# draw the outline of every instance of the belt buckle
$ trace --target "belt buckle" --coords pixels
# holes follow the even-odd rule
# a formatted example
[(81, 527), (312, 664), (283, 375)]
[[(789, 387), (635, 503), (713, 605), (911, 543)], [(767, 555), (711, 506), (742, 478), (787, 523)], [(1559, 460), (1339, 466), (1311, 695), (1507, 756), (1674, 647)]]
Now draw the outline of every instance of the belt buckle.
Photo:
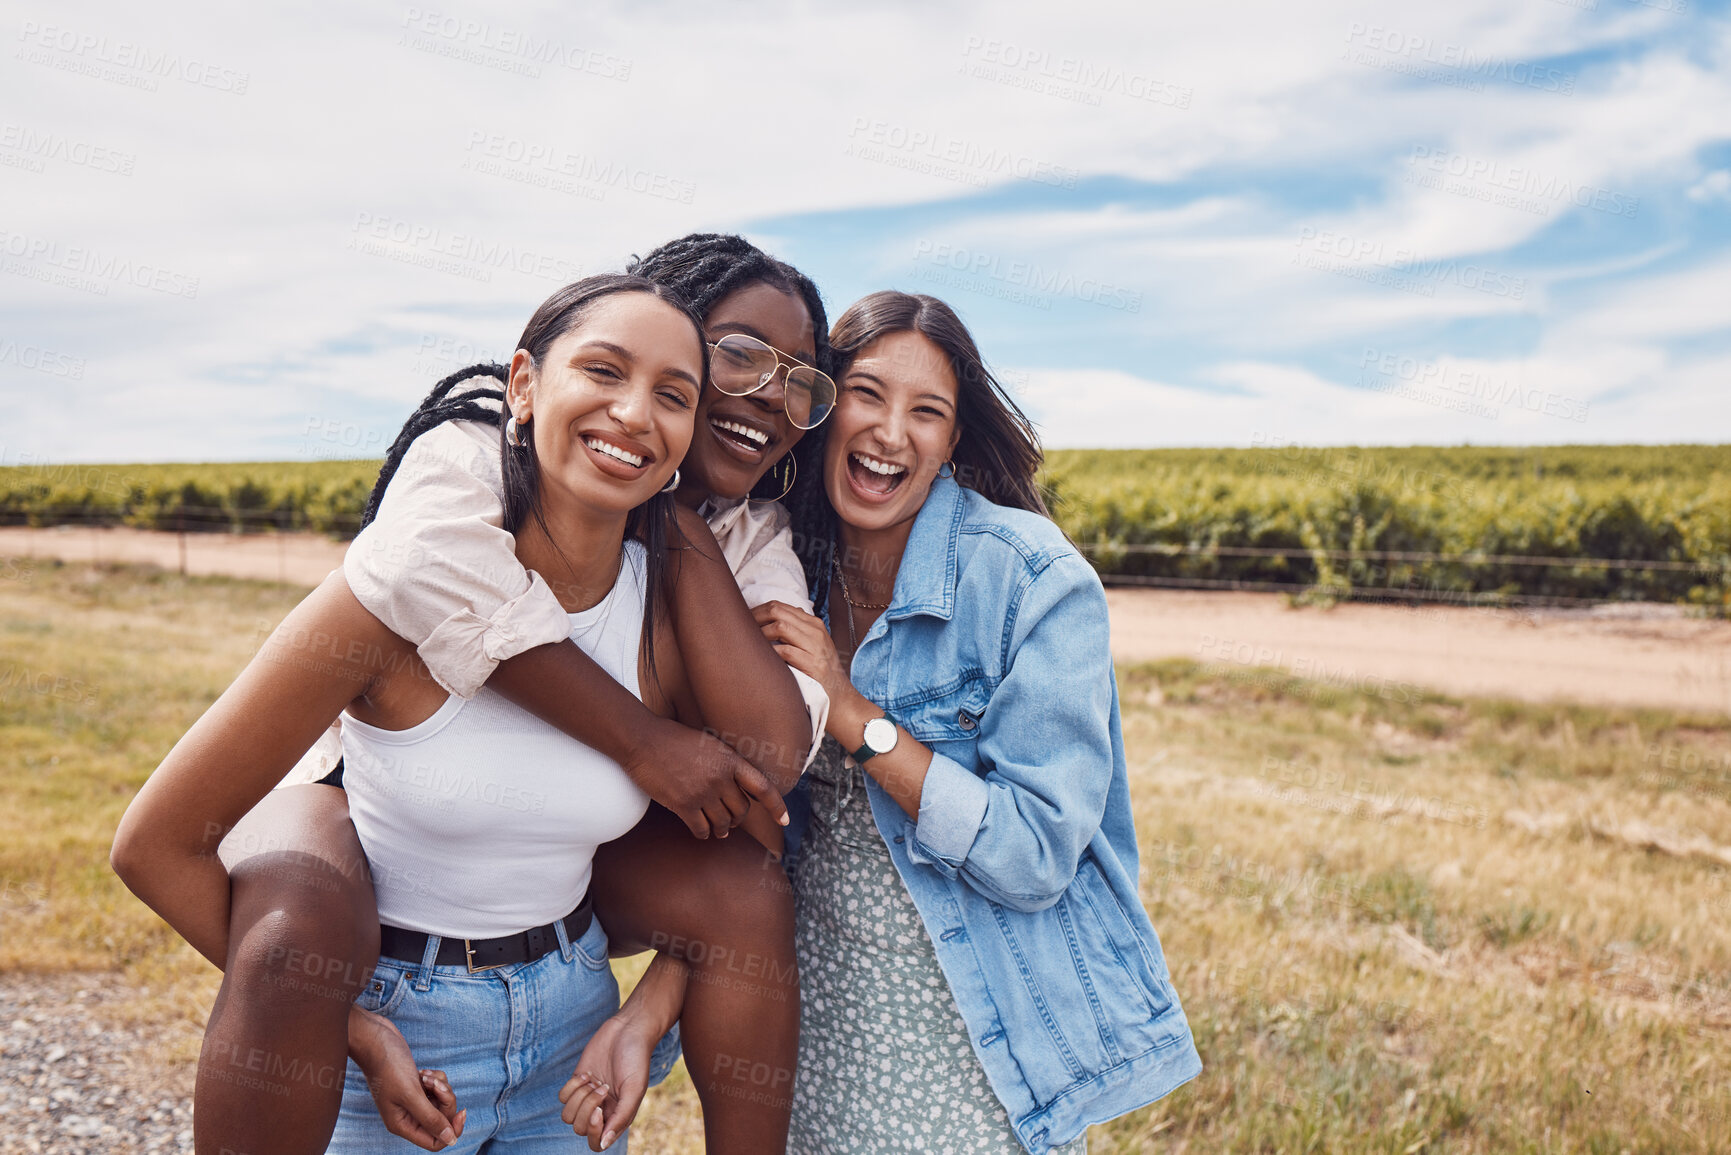
[(510, 964), (504, 963), (477, 966), (474, 962), (474, 948), (470, 939), (463, 939), (468, 973), (474, 974), (501, 968)]

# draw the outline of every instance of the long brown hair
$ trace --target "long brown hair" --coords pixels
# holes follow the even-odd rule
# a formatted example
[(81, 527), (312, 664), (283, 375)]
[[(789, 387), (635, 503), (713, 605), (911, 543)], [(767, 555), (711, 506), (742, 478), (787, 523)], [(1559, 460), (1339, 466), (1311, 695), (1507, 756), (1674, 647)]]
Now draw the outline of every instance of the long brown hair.
[[(888, 290), (870, 293), (846, 309), (829, 334), (839, 382), (863, 349), (887, 335), (912, 331), (928, 339), (944, 352), (958, 385), (957, 424), (959, 435), (952, 457), (955, 480), (996, 503), (1049, 516), (1035, 480), (1044, 455), (1031, 422), (988, 368), (970, 332), (951, 307), (933, 296)], [(829, 560), (835, 538), (835, 516), (819, 469), (802, 473), (789, 500), (799, 549), (813, 593), (826, 588)], [(806, 435), (806, 441), (827, 440), (827, 425)], [(822, 461), (821, 443), (806, 450), (808, 455)]]
[[(471, 420), (499, 427), (503, 490), (503, 528), (514, 534), (532, 519), (546, 532), (541, 507), (540, 469), (532, 435), (524, 426), (522, 447), (511, 446), (504, 435), (507, 410), (503, 390), (469, 383), (479, 379), (506, 384), (510, 369), (502, 364), (473, 365), (440, 381), (405, 423), (389, 450), (362, 519), (363, 528), (375, 518), (390, 483), (414, 440), (428, 430), (451, 420)], [(578, 326), (597, 301), (620, 292), (651, 295), (679, 310), (689, 320), (702, 362), (702, 385), (708, 385), (708, 350), (703, 340), (702, 320), (676, 290), (638, 275), (598, 274), (565, 286), (544, 300), (529, 320), (515, 348), (527, 350), (538, 368), (557, 339)], [(644, 543), (648, 573), (642, 635), (650, 675), (655, 675), (654, 638), (666, 592), (664, 574), (670, 549), (683, 547), (686, 539), (678, 529), (673, 496), (659, 492), (629, 513), (624, 536)]]

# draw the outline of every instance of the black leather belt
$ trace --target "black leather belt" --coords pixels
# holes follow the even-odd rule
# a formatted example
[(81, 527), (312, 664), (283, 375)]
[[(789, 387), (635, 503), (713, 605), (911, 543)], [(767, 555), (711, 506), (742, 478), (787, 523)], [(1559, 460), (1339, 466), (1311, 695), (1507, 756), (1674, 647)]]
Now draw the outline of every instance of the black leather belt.
[[(466, 965), (471, 974), (514, 964), (532, 962), (558, 948), (557, 924), (548, 924), (494, 939), (474, 940), (444, 937), (434, 958), (434, 965), (449, 966)], [(380, 957), (419, 965), (424, 955), (430, 934), (380, 924)], [(562, 920), (568, 941), (574, 943), (588, 930), (593, 917), (591, 898), (586, 894), (577, 907)]]

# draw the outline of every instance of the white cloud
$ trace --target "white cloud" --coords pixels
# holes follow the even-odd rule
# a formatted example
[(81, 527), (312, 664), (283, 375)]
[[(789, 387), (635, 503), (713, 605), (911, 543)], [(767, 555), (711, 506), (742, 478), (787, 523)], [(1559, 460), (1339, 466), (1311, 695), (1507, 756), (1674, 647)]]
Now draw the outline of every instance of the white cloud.
[[(1702, 144), (1728, 136), (1721, 111), (1731, 103), (1724, 20), (1612, 5), (1592, 14), (1561, 4), (1289, 4), (1063, 7), (1032, 3), (823, 9), (789, 3), (751, 14), (679, 5), (403, 5), (369, 10), (323, 0), (292, 10), (206, 10), (198, 4), (51, 6), (38, 0), (16, 9), (0, 97), (12, 111), (0, 131), (1, 338), (83, 359), (78, 379), (0, 364), (13, 420), (7, 442), (58, 459), (252, 456), (278, 453), (310, 420), (373, 426), (400, 416), (442, 367), (425, 342), (503, 347), (556, 280), (492, 261), (501, 251), (547, 271), (608, 268), (682, 231), (850, 209), (927, 205), (1003, 186), (1044, 194), (1042, 208), (974, 213), (952, 232), (962, 241), (1114, 279), (1146, 292), (1144, 311), (1098, 327), (1102, 343), (1140, 341), (1157, 317), (1162, 337), (1208, 347), (1214, 363), (1285, 364), (1321, 347), (1397, 342), (1416, 327), (1531, 318), (1540, 331), (1581, 332), (1603, 316), (1632, 361), (1664, 355), (1654, 343), (1719, 322), (1685, 295), (1713, 274), (1653, 281), (1648, 317), (1636, 301), (1559, 309), (1551, 280), (1508, 256), (1558, 219), (1406, 182), (1414, 146), (1632, 196), (1659, 182), (1698, 199), (1723, 193), (1696, 161)], [(1342, 57), (1372, 26), (1517, 62), (1654, 41), (1626, 64), (1583, 67), (1575, 95), (1425, 84)], [(1427, 294), (1380, 285), (1292, 263), (1303, 226), (1529, 278), (1519, 298), (1430, 275)], [(1079, 206), (1063, 197), (1066, 177), (1203, 182), (1168, 210)], [(1205, 392), (1180, 390), (1198, 425), (1227, 429), (1242, 416)], [(43, 247), (92, 282), (81, 290), (33, 279), (67, 272), (32, 252)], [(1351, 207), (1317, 207), (1316, 186), (1363, 184)], [(1593, 394), (1624, 385), (1595, 362), (1581, 366)], [(905, 270), (907, 248), (886, 236), (881, 267)], [(123, 267), (158, 290), (90, 273)], [(1143, 428), (1120, 422), (1111, 435), (1136, 441)], [(197, 279), (196, 297), (159, 291)], [(1315, 404), (1354, 402), (1323, 390)]]
[(1195, 390), (1111, 370), (1011, 370), (1004, 376), (1050, 448), (1241, 447), (1275, 444), (1342, 445), (1566, 444), (1612, 442), (1731, 441), (1731, 357), (1674, 364), (1654, 363), (1641, 350), (1625, 350), (1621, 368), (1631, 388), (1608, 400), (1597, 400), (1580, 386), (1583, 363), (1542, 358), (1513, 362), (1450, 359), (1412, 363), (1388, 374), (1365, 373), (1362, 384), (1337, 383), (1289, 366), (1249, 361), (1221, 367), (1216, 375), (1227, 391)]
[(1709, 173), (1688, 189), (1687, 194), (1690, 200), (1700, 203), (1710, 203), (1716, 200), (1731, 200), (1731, 171), (1720, 169)]

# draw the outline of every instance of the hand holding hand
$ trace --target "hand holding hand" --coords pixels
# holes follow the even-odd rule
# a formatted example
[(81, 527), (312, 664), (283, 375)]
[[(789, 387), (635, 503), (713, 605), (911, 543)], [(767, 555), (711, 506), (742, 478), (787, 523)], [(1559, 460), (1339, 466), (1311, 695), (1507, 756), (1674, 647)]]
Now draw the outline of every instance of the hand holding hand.
[(760, 805), (782, 826), (788, 822), (784, 800), (763, 773), (717, 737), (663, 718), (645, 726), (635, 755), (623, 764), (624, 771), (653, 799), (679, 816), (696, 838), (725, 837), (731, 828), (741, 822), (752, 804)]

